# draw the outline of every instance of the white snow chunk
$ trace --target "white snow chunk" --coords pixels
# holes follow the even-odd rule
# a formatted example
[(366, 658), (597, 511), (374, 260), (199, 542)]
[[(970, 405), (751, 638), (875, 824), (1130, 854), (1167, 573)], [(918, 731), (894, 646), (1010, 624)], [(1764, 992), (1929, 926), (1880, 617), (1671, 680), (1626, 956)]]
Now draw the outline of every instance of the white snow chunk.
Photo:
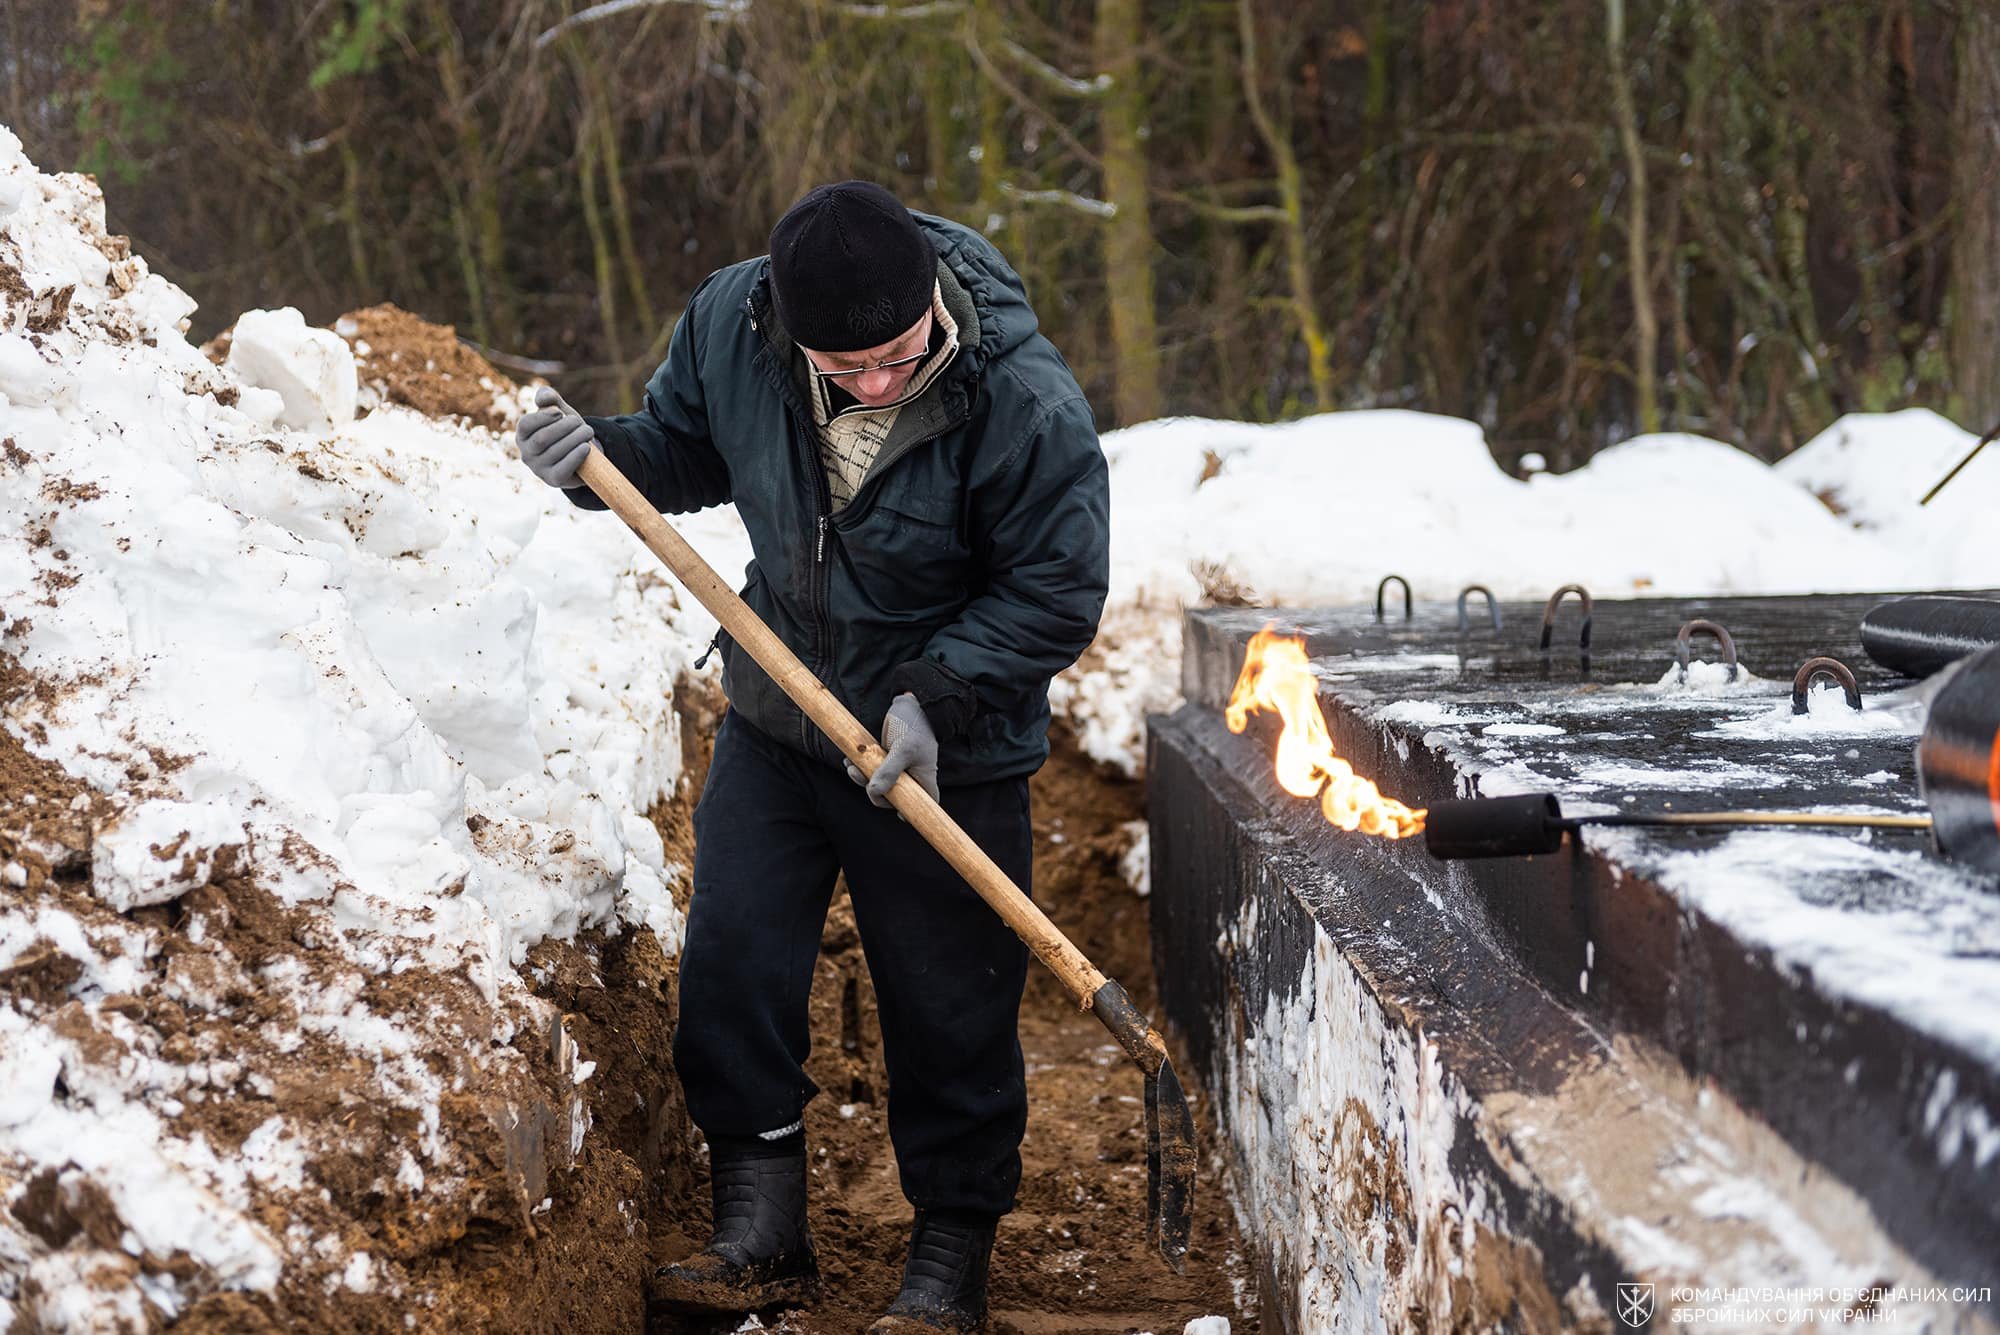
[(240, 850), (248, 840), (244, 824), (227, 803), (217, 800), (195, 803), (158, 799), (141, 802), (95, 832), (92, 862), (93, 891), (98, 898), (119, 911), (170, 901), (209, 882), (220, 857), (228, 850)]
[(1482, 736), (1499, 737), (1543, 737), (1565, 735), (1566, 729), (1558, 725), (1523, 722), (1499, 722), (1481, 728)]
[(297, 308), (285, 308), (244, 312), (236, 322), (227, 361), (228, 368), (247, 384), (276, 392), (284, 400), (280, 424), (306, 430), (327, 430), (354, 420), (359, 383), (352, 352), (344, 339), (331, 331), (309, 327)]
[(1121, 876), (1141, 898), (1150, 895), (1150, 843), (1149, 824), (1143, 820), (1123, 822), (1120, 828), (1130, 842), (1120, 861)]
[(1773, 684), (1739, 666), (1734, 669), (1728, 663), (1713, 663), (1703, 660), (1692, 660), (1684, 670), (1678, 663), (1667, 668), (1656, 684), (1661, 691), (1708, 695), (1747, 693), (1759, 693), (1770, 690)]

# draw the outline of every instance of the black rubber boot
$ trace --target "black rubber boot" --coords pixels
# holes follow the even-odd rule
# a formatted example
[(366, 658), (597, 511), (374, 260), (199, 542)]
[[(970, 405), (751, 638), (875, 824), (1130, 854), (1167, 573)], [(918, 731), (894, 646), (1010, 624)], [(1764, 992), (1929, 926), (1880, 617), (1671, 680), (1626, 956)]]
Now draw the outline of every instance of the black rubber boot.
[(997, 1221), (994, 1217), (961, 1213), (920, 1211), (916, 1218), (900, 1292), (884, 1316), (870, 1327), (871, 1335), (937, 1331), (972, 1332), (982, 1330), (986, 1322), (988, 1269)]
[(701, 1253), (655, 1270), (651, 1296), (655, 1302), (677, 1311), (713, 1314), (737, 1314), (771, 1306), (810, 1304), (820, 1296), (820, 1279), (806, 1218), (807, 1160), (802, 1146), (774, 1154), (763, 1148), (732, 1151), (711, 1147), (713, 1235)]

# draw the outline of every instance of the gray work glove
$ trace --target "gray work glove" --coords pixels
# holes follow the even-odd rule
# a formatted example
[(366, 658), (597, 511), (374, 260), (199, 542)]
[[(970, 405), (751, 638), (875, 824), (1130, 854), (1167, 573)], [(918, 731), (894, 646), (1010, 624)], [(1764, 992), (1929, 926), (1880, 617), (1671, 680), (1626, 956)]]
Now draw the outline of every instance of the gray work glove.
[(554, 488), (570, 488), (578, 485), (578, 473), (594, 439), (594, 431), (576, 411), (568, 406), (553, 388), (544, 386), (537, 389), (535, 397), (536, 409), (522, 416), (517, 426), (517, 440), (522, 460), (536, 477)]
[(846, 772), (857, 784), (865, 784), (869, 798), (878, 807), (889, 808), (888, 794), (900, 775), (907, 771), (934, 800), (939, 800), (938, 777), (939, 746), (935, 733), (921, 705), (913, 694), (907, 692), (894, 696), (883, 725), (881, 739), (887, 754), (871, 780), (850, 762), (846, 763)]

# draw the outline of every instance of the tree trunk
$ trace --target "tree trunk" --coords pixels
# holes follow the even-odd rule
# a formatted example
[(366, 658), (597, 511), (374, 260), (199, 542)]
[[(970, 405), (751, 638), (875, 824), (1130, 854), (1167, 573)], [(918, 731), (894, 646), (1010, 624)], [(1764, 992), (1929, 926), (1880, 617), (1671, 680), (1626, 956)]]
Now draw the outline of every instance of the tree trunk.
[[(623, 158), (616, 125), (607, 100), (598, 100), (596, 116), (613, 231), (622, 268), (640, 326), (647, 329), (658, 327), (648, 289), (645, 273), (638, 256), (631, 211), (625, 186)], [(651, 368), (643, 368), (640, 374), (650, 374)]]
[(1954, 195), (1958, 226), (1951, 248), (1950, 342), (1954, 377), (1966, 427), (1982, 433), (2000, 420), (2000, 18), (1989, 6), (1974, 4), (1963, 7), (1958, 36)]
[(1251, 0), (1238, 0), (1237, 12), (1245, 97), (1253, 121), (1275, 164), (1280, 205), (1285, 220), (1282, 227), (1288, 277), (1292, 292), (1291, 303), (1307, 353), (1308, 373), (1318, 411), (1334, 408), (1330, 345), (1320, 321), (1308, 253), (1304, 209), (1303, 175), (1287, 129), (1279, 126), (1266, 109), (1261, 86), (1255, 16)]
[(1152, 269), (1154, 235), (1150, 219), (1146, 151), (1142, 137), (1146, 116), (1139, 52), (1142, 33), (1142, 0), (1098, 0), (1095, 31), (1098, 69), (1113, 79), (1100, 111), (1105, 199), (1117, 210), (1107, 221), (1104, 240), (1105, 276), (1114, 356), (1117, 418), (1125, 426), (1161, 416), (1160, 359)]
[(1648, 183), (1634, 100), (1623, 52), (1625, 31), (1624, 0), (1607, 0), (1607, 44), (1615, 114), (1628, 173), (1627, 263), (1635, 329), (1634, 375), (1641, 431), (1651, 433), (1660, 430), (1657, 384), (1658, 323), (1651, 289), (1648, 226)]
[(380, 299), (370, 265), (366, 234), (362, 219), (362, 202), (367, 178), (350, 136), (342, 136), (338, 149), (342, 166), (342, 191), (338, 210), (348, 245), (351, 281), (362, 302), (373, 302)]
[(578, 130), (578, 184), (586, 225), (591, 241), (599, 314), (611, 365), (617, 368), (618, 412), (629, 413), (637, 408), (622, 348), (617, 301), (616, 261), (613, 242), (608, 233), (597, 196), (601, 140), (596, 130), (595, 109), (587, 104), (581, 109)]
[(428, 10), (444, 112), (457, 145), (457, 161), (451, 164), (464, 174), (464, 193), (450, 180), (445, 181), (475, 337), (481, 344), (513, 346), (518, 332), (512, 312), (512, 298), (505, 269), (503, 221), (493, 166), (484, 138), (481, 121), (472, 104), (461, 35), (444, 0), (434, 0)]

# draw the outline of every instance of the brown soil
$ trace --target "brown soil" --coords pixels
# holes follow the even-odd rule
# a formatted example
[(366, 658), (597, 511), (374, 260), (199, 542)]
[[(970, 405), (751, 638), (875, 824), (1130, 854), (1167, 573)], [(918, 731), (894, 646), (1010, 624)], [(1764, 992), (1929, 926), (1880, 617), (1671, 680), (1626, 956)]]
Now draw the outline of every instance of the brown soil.
[(4, 298), (9, 305), (25, 305), (34, 299), (33, 289), (26, 283), (17, 267), (0, 257), (0, 298)]
[[(24, 890), (38, 887), (56, 873), (87, 865), (93, 819), (109, 812), (112, 804), (52, 762), (32, 755), (12, 731), (0, 726), (0, 867), (17, 866), (25, 880)], [(14, 657), (0, 650), (0, 719), (12, 714), (23, 704), (49, 692), (51, 685), (23, 669)], [(0, 997), (12, 990), (13, 978), (0, 973)]]
[(452, 326), (434, 324), (389, 303), (348, 312), (334, 324), (354, 348), (360, 384), (372, 387), (386, 401), (406, 405), (433, 417), (458, 416), (498, 432), (512, 428), (513, 413), (494, 409), (495, 394), (514, 394), (516, 387), (512, 380), (458, 340)]
[[(1175, 1277), (1145, 1244), (1146, 1179), (1141, 1078), (1095, 1019), (1076, 1010), (1052, 975), (1035, 965), (1020, 1019), (1031, 1101), (1019, 1208), (1004, 1221), (996, 1245), (992, 1285), (992, 1330), (1029, 1335), (1075, 1332), (1176, 1331), (1195, 1316), (1226, 1314), (1237, 1332), (1257, 1330), (1255, 1314), (1240, 1310), (1234, 1294), (1255, 1292), (1226, 1199), (1213, 1172), (1203, 1172), (1187, 1275)], [(812, 999), (814, 1050), (807, 1069), (823, 1092), (806, 1113), (816, 1181), (811, 1216), (827, 1291), (812, 1309), (763, 1314), (768, 1326), (801, 1335), (860, 1331), (884, 1310), (897, 1288), (913, 1212), (899, 1188), (885, 1121), (886, 1084), (873, 999), (850, 908), (843, 892), (828, 917)], [(1128, 844), (1122, 824), (1143, 817), (1141, 786), (1095, 769), (1065, 739), (1034, 784), (1037, 900), (1094, 962), (1149, 1008), (1154, 994), (1144, 901), (1122, 880), (1118, 863)], [(698, 1247), (707, 1234), (706, 1160), (696, 1153), (662, 1196), (655, 1247), (657, 1260), (677, 1259)], [(721, 1332), (738, 1324), (654, 1313), (654, 1332)], [(1204, 1164), (1218, 1162), (1212, 1144), (1204, 1146)]]

